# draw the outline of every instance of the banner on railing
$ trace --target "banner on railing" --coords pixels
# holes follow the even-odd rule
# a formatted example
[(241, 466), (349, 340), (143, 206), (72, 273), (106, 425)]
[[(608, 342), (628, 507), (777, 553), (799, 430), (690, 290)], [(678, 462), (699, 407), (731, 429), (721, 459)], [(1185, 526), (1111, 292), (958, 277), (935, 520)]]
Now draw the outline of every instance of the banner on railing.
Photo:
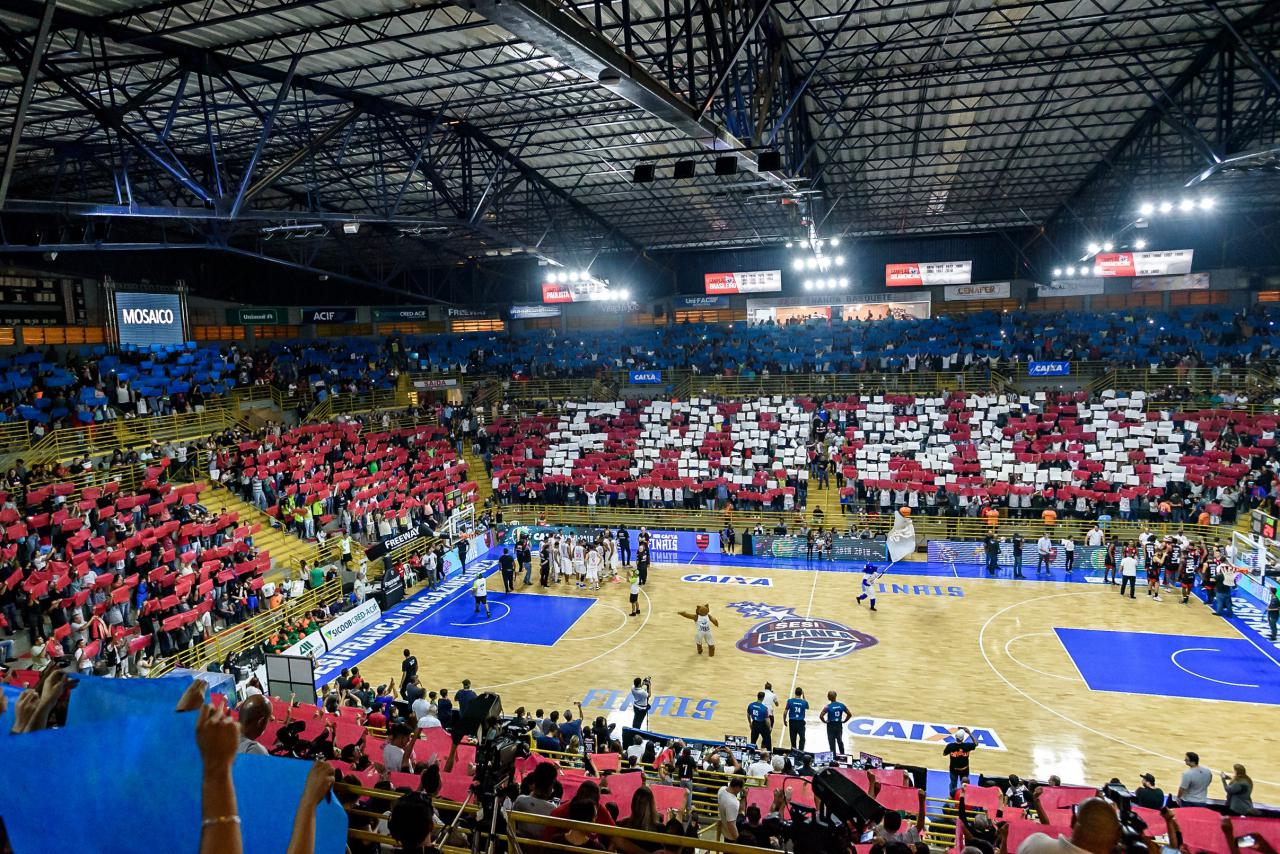
[[(806, 537), (794, 535), (779, 536), (775, 535), (750, 535), (751, 555), (784, 558), (803, 558), (808, 555)], [(863, 539), (842, 535), (832, 538), (832, 551), (835, 558), (843, 560), (866, 561), (887, 561), (886, 541)]]
[(959, 285), (971, 283), (972, 275), (972, 260), (963, 261), (933, 262), (914, 262), (891, 264), (885, 264), (885, 283), (887, 287)]
[(631, 371), (629, 374), (629, 383), (633, 385), (652, 384), (661, 384), (663, 381), (662, 371)]
[(944, 287), (944, 297), (946, 301), (980, 300), (991, 299), (1007, 299), (1011, 297), (1011, 282), (999, 282), (995, 283), (967, 284)]
[(679, 310), (718, 309), (730, 307), (730, 299), (726, 296), (705, 295), (707, 296), (678, 296), (672, 298), (672, 307)]
[(302, 324), (325, 324), (354, 323), (357, 319), (357, 309), (350, 307), (307, 307), (302, 309)]
[[(983, 541), (930, 540), (927, 545), (927, 557), (930, 562), (986, 566), (986, 555)], [(1073, 569), (1088, 570), (1101, 570), (1104, 566), (1106, 548), (1096, 546), (1083, 546), (1076, 544)], [(1038, 558), (1038, 546), (1036, 540), (1025, 540), (1022, 550), (1024, 572), (1034, 571)], [(1013, 566), (1013, 547), (1011, 542), (1006, 540), (999, 543), (999, 566), (1006, 568)], [(1054, 549), (1050, 563), (1052, 568), (1062, 570), (1065, 566), (1065, 552), (1059, 541), (1054, 540)]]
[(509, 316), (511, 320), (552, 318), (559, 317), (564, 313), (560, 305), (532, 304), (513, 304), (509, 310)]
[(1067, 361), (1032, 361), (1027, 363), (1027, 376), (1034, 377), (1068, 376), (1071, 372), (1071, 363)]
[(373, 599), (367, 599), (364, 603), (352, 610), (342, 614), (329, 623), (322, 626), (320, 631), (325, 641), (330, 649), (342, 643), (364, 628), (378, 621), (381, 615), (381, 611), (377, 602)]
[(1131, 289), (1136, 292), (1159, 292), (1189, 290), (1210, 290), (1210, 274), (1203, 272), (1194, 274), (1135, 278), (1131, 284)]
[(420, 307), (376, 307), (371, 309), (373, 322), (422, 322), (430, 320), (429, 307), (422, 306)]
[(1047, 283), (1037, 285), (1037, 298), (1043, 298), (1094, 295), (1102, 295), (1105, 291), (1105, 283), (1102, 278), (1090, 277), (1077, 279), (1055, 279)]
[(262, 326), (283, 325), (288, 323), (288, 309), (283, 307), (237, 307), (226, 309), (226, 321), (228, 325), (237, 326)]

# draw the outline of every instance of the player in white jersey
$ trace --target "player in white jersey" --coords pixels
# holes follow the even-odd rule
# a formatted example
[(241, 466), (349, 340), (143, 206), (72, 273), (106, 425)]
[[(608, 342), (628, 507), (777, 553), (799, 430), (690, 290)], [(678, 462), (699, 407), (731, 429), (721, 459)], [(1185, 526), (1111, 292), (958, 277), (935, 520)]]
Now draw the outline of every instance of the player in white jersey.
[(576, 538), (572, 546), (573, 565), (572, 574), (576, 579), (584, 576), (586, 571), (585, 566), (585, 549), (582, 540)]
[(876, 611), (876, 601), (877, 583), (879, 579), (877, 572), (877, 568), (869, 563), (864, 565), (863, 573), (861, 581), (861, 593), (856, 599), (856, 604), (861, 604), (863, 600), (870, 599), (870, 610)]
[(718, 622), (715, 617), (710, 615), (708, 603), (696, 607), (695, 613), (679, 612), (680, 616), (695, 621), (695, 642), (698, 654), (702, 654), (704, 643), (707, 647), (709, 656), (713, 657), (715, 653), (715, 645), (712, 630), (712, 625), (718, 626)]
[(590, 548), (586, 553), (585, 558), (585, 567), (586, 581), (590, 585), (592, 590), (599, 590), (600, 584), (600, 579), (603, 562), (599, 546)]

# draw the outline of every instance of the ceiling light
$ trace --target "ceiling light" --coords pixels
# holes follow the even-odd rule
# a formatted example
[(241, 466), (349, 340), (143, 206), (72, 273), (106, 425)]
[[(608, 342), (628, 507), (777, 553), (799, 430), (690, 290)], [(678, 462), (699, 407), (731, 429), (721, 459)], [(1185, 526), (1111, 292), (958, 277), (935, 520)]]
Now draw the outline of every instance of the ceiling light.
[(839, 246), (840, 242), (839, 238), (834, 236), (829, 240), (830, 246), (835, 247)]
[(839, 281), (839, 285), (841, 289), (845, 289), (849, 286), (849, 281), (847, 277), (842, 277)]
[(802, 271), (805, 267), (805, 263), (804, 259), (798, 258), (793, 261), (793, 269), (797, 271)]
[(1054, 268), (1052, 272), (1053, 277), (1057, 278), (1061, 276), (1063, 272), (1061, 268)]
[(1100, 245), (1092, 242), (1087, 245), (1087, 251), (1090, 255), (1097, 254), (1101, 249)]
[(1076, 269), (1073, 265), (1066, 268), (1066, 275), (1069, 277), (1074, 277), (1076, 273)]
[(812, 280), (804, 280), (803, 287), (805, 291), (812, 290), (813, 283)]
[(356, 221), (352, 221), (343, 223), (343, 232), (350, 235), (358, 234), (360, 227), (360, 223)]
[(1144, 250), (1147, 244), (1144, 239), (1139, 239), (1134, 242), (1134, 247), (1138, 250)]
[(788, 240), (785, 244), (785, 248), (789, 249), (793, 248), (793, 242)]
[(1179, 210), (1182, 212), (1188, 212), (1194, 209), (1194, 202), (1190, 199), (1185, 198), (1180, 200), (1179, 205)]
[(839, 255), (835, 257), (835, 262), (837, 266), (841, 266), (845, 264), (845, 259), (843, 255)]
[(805, 263), (806, 269), (812, 270), (817, 268), (818, 264), (817, 259), (813, 258), (808, 258)]
[(1149, 217), (1155, 212), (1155, 206), (1149, 202), (1144, 202), (1139, 208), (1140, 215), (1144, 217)]
[(1114, 250), (1114, 246), (1111, 242), (1107, 242), (1103, 244), (1103, 251), (1110, 252)]
[(1168, 201), (1164, 201), (1159, 204), (1159, 211), (1162, 213), (1169, 213), (1173, 208), (1173, 204)]
[(1211, 210), (1215, 205), (1215, 200), (1210, 197), (1205, 197), (1200, 200), (1199, 205), (1202, 210)]

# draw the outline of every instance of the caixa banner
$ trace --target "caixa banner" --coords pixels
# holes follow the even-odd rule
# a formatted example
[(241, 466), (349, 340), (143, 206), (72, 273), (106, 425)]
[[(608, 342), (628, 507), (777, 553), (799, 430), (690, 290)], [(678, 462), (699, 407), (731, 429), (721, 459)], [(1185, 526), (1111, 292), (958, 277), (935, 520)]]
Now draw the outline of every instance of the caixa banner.
[(634, 384), (638, 385), (645, 384), (662, 384), (662, 371), (630, 371), (630, 384)]
[[(697, 552), (720, 553), (721, 548), (719, 532), (705, 532), (658, 530), (648, 530), (651, 557), (657, 553)], [(512, 523), (506, 526), (505, 542), (513, 543), (523, 536), (528, 536), (535, 545), (540, 545), (543, 540), (556, 533), (595, 538), (598, 533), (607, 532), (616, 539), (617, 528), (605, 526), (556, 526), (522, 525), (518, 523)], [(639, 544), (640, 529), (628, 528), (633, 557)]]
[(1071, 365), (1069, 361), (1028, 361), (1027, 372), (1028, 377), (1044, 377), (1069, 376), (1071, 372)]
[[(750, 535), (751, 555), (787, 558), (807, 558), (807, 539), (800, 536)], [(835, 559), (861, 561), (887, 561), (887, 552), (886, 543), (881, 540), (867, 540), (842, 535), (834, 537), (832, 541), (832, 551)]]

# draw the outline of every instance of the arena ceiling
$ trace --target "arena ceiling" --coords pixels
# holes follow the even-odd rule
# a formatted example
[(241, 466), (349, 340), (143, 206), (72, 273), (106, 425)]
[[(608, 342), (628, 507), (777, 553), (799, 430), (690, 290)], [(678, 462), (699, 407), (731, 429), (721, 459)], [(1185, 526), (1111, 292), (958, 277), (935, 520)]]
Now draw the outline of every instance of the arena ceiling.
[[(1123, 219), (1141, 193), (1170, 192), (1207, 169), (1212, 181), (1249, 182), (1255, 205), (1275, 202), (1273, 182), (1257, 180), (1275, 168), (1280, 94), (1280, 3), (1111, 0), (587, 0), (476, 0), (458, 5), (430, 0), (158, 0), (0, 0), (0, 129), (7, 147), (1, 197), (6, 247), (89, 249), (200, 245), (286, 258), (303, 267), (351, 261), (382, 283), (406, 268), (487, 256), (537, 255), (554, 258), (627, 249), (769, 245), (804, 236), (963, 233)], [(715, 175), (715, 159), (729, 153), (737, 173)], [(779, 168), (759, 172), (762, 153), (779, 152)], [(672, 177), (679, 160), (694, 161), (693, 178)], [(654, 181), (634, 183), (634, 169), (654, 165)]]

